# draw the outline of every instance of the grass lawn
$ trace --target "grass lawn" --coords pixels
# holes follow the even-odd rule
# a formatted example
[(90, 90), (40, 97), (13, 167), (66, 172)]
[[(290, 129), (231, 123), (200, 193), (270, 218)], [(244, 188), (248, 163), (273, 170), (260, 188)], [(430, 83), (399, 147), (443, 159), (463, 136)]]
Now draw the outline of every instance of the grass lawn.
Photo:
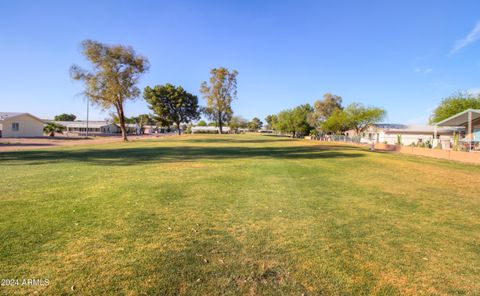
[(404, 155), (369, 152), (362, 148), (324, 144), (316, 142), (255, 135), (195, 135), (103, 145), (56, 148), (31, 151), (0, 153), (0, 279), (49, 279), (49, 286), (0, 287), (0, 294), (38, 294), (183, 295), (313, 295), (326, 294), (359, 295), (480, 294), (480, 166), (476, 166)]

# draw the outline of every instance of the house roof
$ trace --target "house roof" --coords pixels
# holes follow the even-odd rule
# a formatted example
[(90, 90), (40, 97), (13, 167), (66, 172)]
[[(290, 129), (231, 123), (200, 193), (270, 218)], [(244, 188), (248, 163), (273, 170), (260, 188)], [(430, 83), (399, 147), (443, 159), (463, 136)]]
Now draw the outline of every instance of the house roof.
[[(62, 125), (66, 127), (73, 128), (86, 128), (87, 124), (87, 121), (49, 121), (51, 122)], [(88, 123), (88, 127), (91, 128), (100, 128), (106, 126), (113, 125), (115, 124), (104, 121), (89, 121)]]
[(463, 126), (467, 124), (468, 124), (468, 114), (471, 113), (472, 118), (470, 119), (475, 120), (479, 118), (480, 118), (480, 109), (468, 109), (464, 111), (456, 114), (452, 116), (437, 123), (436, 126)]
[(39, 121), (44, 122), (41, 119), (29, 113), (15, 112), (0, 112), (0, 121), (2, 121), (20, 116), (24, 115), (29, 116)]
[(382, 123), (380, 124), (374, 124), (373, 127), (377, 129), (380, 129), (389, 134), (395, 133), (399, 134), (403, 133), (408, 134), (416, 134), (414, 133), (423, 134), (433, 134), (436, 128), (438, 133), (449, 133), (459, 129), (459, 127), (437, 127), (430, 125), (416, 125), (394, 124)]
[(377, 128), (388, 129), (398, 129), (407, 128), (407, 125), (401, 124), (383, 123), (382, 123), (373, 124), (373, 126)]
[[(395, 128), (387, 129), (386, 132), (392, 133), (396, 132), (413, 133), (433, 133), (435, 130), (435, 126), (427, 125), (407, 125), (403, 128)], [(450, 127), (437, 127), (437, 132), (450, 132), (457, 129)]]

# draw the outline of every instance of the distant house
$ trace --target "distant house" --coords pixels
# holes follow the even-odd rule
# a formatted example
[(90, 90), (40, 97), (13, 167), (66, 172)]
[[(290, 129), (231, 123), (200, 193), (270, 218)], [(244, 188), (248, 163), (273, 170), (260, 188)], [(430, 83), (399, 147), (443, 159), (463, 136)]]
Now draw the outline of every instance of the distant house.
[[(415, 125), (393, 124), (374, 124), (363, 133), (360, 136), (360, 141), (366, 143), (374, 142), (392, 144), (397, 144), (399, 140), (401, 144), (405, 145), (416, 144), (424, 142), (429, 142), (434, 146), (437, 142), (441, 143), (443, 149), (450, 149), (454, 132), (459, 132), (459, 128), (453, 127), (438, 127), (427, 125)], [(347, 132), (349, 136), (354, 136), (353, 131)]]
[(8, 138), (23, 137), (43, 137), (43, 132), (44, 122), (40, 119), (28, 113), (2, 112), (0, 112), (0, 137)]
[(152, 134), (156, 133), (161, 132), (161, 128), (160, 130), (156, 125), (145, 125), (144, 124), (143, 129), (144, 134)]
[[(192, 133), (219, 133), (219, 128), (214, 126), (195, 126), (191, 128)], [(222, 127), (223, 134), (224, 133), (230, 133), (230, 127)]]
[(105, 121), (88, 121), (88, 125), (86, 121), (49, 121), (66, 127), (64, 133), (73, 134), (86, 134), (87, 130), (87, 124), (88, 126), (88, 133), (92, 135), (104, 135), (115, 134), (120, 132), (120, 128), (116, 124)]

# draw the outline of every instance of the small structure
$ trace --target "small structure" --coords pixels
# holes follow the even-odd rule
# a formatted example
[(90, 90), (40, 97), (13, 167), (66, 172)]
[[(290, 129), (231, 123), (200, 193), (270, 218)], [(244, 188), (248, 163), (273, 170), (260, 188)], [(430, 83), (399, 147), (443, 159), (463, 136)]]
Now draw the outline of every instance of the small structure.
[(146, 134), (154, 134), (159, 132), (159, 128), (155, 125), (144, 125), (143, 128), (143, 133)]
[(465, 134), (459, 133), (458, 139), (459, 143), (465, 150), (470, 151), (480, 151), (480, 109), (468, 109), (464, 111), (454, 115), (437, 123), (435, 126), (438, 129), (444, 127), (460, 127), (465, 129)]
[[(195, 126), (191, 128), (192, 133), (219, 133), (219, 128), (214, 126)], [(230, 133), (230, 127), (222, 127), (222, 132), (225, 133)]]
[(0, 112), (0, 137), (8, 138), (35, 137), (43, 137), (43, 132), (44, 122), (40, 119), (28, 113), (4, 112)]
[(86, 121), (49, 121), (60, 125), (66, 126), (65, 133), (70, 134), (82, 134), (82, 135), (87, 133), (87, 125), (88, 127), (88, 134), (93, 135), (107, 135), (116, 134), (120, 132), (120, 128), (116, 124), (105, 121), (88, 121), (88, 126)]

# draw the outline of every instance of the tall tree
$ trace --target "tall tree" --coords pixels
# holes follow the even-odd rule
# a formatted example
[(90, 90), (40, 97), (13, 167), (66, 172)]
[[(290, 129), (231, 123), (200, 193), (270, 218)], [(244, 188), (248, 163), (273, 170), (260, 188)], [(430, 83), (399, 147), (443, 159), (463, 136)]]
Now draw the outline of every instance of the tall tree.
[(277, 121), (274, 127), (278, 131), (282, 133), (291, 133), (293, 138), (295, 134), (295, 129), (293, 117), (293, 110), (291, 109), (287, 109), (282, 111), (277, 115)]
[(277, 120), (274, 126), (275, 130), (279, 131), (283, 133), (290, 133), (294, 137), (298, 137), (307, 134), (312, 130), (312, 126), (308, 122), (308, 117), (311, 112), (313, 112), (313, 108), (309, 104), (306, 104), (295, 107), (294, 109), (289, 109), (281, 111), (277, 116)]
[(295, 132), (294, 136), (302, 136), (310, 133), (310, 132), (313, 128), (311, 124), (307, 121), (310, 115), (313, 111), (313, 109), (310, 104), (305, 104), (296, 107), (292, 110), (293, 112), (293, 123)]
[(274, 129), (275, 129), (275, 125), (278, 120), (278, 119), (277, 115), (273, 114), (274, 115), (269, 115), (265, 117), (265, 121), (267, 122), (267, 129), (271, 130)]
[(468, 109), (480, 109), (480, 94), (475, 95), (469, 92), (458, 91), (458, 92), (448, 97), (444, 98), (441, 102), (435, 109), (432, 114), (430, 118), (430, 123), (436, 123), (441, 121), (456, 114), (464, 111)]
[(366, 130), (369, 126), (382, 120), (383, 120), (387, 112), (383, 109), (375, 107), (366, 107), (361, 104), (357, 103), (352, 103), (344, 109), (349, 127), (355, 131), (357, 135), (359, 135)]
[(321, 130), (328, 133), (341, 134), (341, 133), (350, 129), (350, 123), (347, 116), (346, 112), (342, 110), (338, 109), (333, 111), (333, 112), (326, 120), (322, 122), (320, 126)]
[(83, 81), (85, 88), (84, 94), (91, 102), (100, 106), (105, 110), (114, 108), (118, 116), (121, 130), (124, 141), (128, 141), (125, 123), (124, 103), (128, 100), (135, 100), (140, 94), (140, 90), (136, 85), (141, 75), (149, 69), (149, 63), (146, 57), (136, 54), (133, 48), (121, 45), (110, 46), (93, 40), (86, 40), (82, 42), (82, 53), (93, 66), (91, 70), (85, 70), (76, 65), (72, 65), (70, 69), (71, 77), (75, 80)]
[(75, 121), (76, 117), (74, 114), (70, 114), (62, 113), (64, 114), (56, 115), (54, 118), (55, 121)]
[(323, 100), (319, 100), (315, 101), (314, 106), (314, 111), (309, 115), (308, 120), (310, 125), (314, 126), (317, 130), (321, 130), (322, 123), (328, 118), (337, 110), (343, 110), (342, 103), (342, 96), (334, 95), (330, 93), (326, 93), (323, 97)]
[(157, 120), (164, 124), (169, 125), (173, 123), (176, 124), (179, 136), (181, 133), (181, 129), (180, 125), (183, 123), (188, 123), (199, 118), (199, 113), (198, 98), (184, 90), (181, 86), (177, 87), (171, 84), (167, 84), (162, 86), (158, 85), (153, 88), (147, 86), (144, 90), (144, 97), (148, 104), (150, 109), (155, 113)]
[(263, 125), (263, 123), (259, 118), (255, 117), (248, 123), (248, 126), (249, 130), (253, 130), (255, 131), (261, 129)]
[(205, 108), (205, 113), (210, 119), (215, 121), (219, 129), (219, 132), (222, 133), (222, 127), (231, 119), (233, 112), (231, 106), (232, 101), (237, 98), (237, 79), (236, 79), (238, 72), (235, 70), (230, 71), (226, 68), (220, 67), (219, 69), (215, 68), (211, 70), (211, 76), (208, 83), (205, 80), (201, 85), (200, 90), (207, 102), (207, 106)]

